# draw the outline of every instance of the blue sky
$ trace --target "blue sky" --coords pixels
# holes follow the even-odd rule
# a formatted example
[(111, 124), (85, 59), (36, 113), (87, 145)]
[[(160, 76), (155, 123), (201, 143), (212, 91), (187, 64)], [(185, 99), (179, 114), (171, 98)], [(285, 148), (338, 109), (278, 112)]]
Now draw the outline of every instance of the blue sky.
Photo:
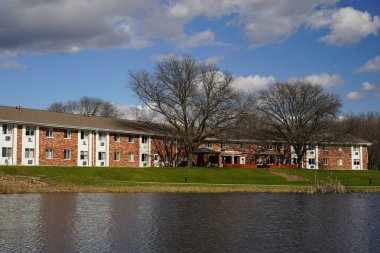
[(274, 81), (286, 81), (295, 78), (302, 78), (322, 84), (327, 91), (339, 94), (343, 103), (342, 112), (380, 111), (380, 1), (374, 0), (351, 1), (325, 0), (173, 0), (129, 0), (92, 1), (82, 0), (14, 0), (0, 0), (0, 104), (12, 106), (20, 104), (29, 108), (46, 109), (52, 102), (72, 100), (85, 96), (99, 97), (126, 108), (140, 103), (128, 88), (128, 70), (150, 69), (165, 56), (189, 54), (200, 61), (216, 64), (222, 69), (232, 72), (236, 77), (234, 85), (239, 89), (255, 91), (269, 87)]

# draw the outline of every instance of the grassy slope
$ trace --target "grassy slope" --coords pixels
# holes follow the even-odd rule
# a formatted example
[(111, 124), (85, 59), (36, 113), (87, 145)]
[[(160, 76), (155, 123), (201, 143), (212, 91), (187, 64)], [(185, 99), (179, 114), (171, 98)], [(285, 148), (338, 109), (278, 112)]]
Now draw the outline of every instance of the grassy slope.
[[(90, 189), (102, 191), (106, 191), (111, 188), (140, 187), (138, 191), (174, 191), (177, 189), (185, 187), (194, 191), (201, 189), (208, 191), (207, 189), (217, 187), (226, 190), (255, 188), (268, 189), (272, 189), (277, 187), (277, 189), (301, 189), (316, 177), (320, 180), (335, 179), (339, 179), (345, 185), (357, 190), (367, 190), (369, 183), (369, 178), (372, 178), (372, 190), (380, 191), (380, 171), (321, 171), (290, 169), (277, 169), (273, 170), (308, 179), (310, 181), (288, 181), (277, 175), (272, 174), (270, 169), (265, 169), (197, 168), (115, 168), (93, 167), (42, 167), (0, 166), (0, 175), (29, 176), (39, 177), (49, 182), (53, 182), (59, 186), (77, 187), (78, 190), (91, 191), (85, 189)], [(229, 186), (218, 186), (213, 184), (238, 184)], [(184, 184), (184, 177), (188, 177), (188, 184)], [(153, 187), (161, 187), (161, 190), (154, 190)], [(169, 187), (173, 190), (164, 190)], [(153, 183), (142, 183), (144, 182), (155, 182)]]

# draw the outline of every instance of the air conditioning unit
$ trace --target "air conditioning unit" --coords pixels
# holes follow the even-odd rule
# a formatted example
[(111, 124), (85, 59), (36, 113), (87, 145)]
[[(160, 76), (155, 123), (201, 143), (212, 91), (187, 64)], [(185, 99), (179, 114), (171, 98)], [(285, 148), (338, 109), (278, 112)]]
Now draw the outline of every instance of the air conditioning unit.
[(143, 162), (143, 167), (147, 167), (147, 163), (145, 162)]
[(105, 144), (106, 143), (102, 142), (101, 141), (100, 146), (105, 146)]
[(27, 163), (28, 164), (30, 165), (33, 164), (33, 160), (28, 160)]
[(87, 166), (87, 161), (82, 161), (82, 164), (83, 166)]
[(358, 154), (359, 156), (359, 152), (355, 152), (356, 157)]
[(85, 141), (83, 141), (83, 145), (87, 145), (87, 142)]
[(314, 169), (315, 168), (312, 164), (312, 166), (310, 166), (310, 169)]
[(100, 166), (105, 166), (105, 162), (100, 162)]
[(33, 142), (33, 140), (30, 136), (28, 139), (28, 142)]
[(5, 141), (11, 141), (11, 137), (9, 136), (5, 136)]

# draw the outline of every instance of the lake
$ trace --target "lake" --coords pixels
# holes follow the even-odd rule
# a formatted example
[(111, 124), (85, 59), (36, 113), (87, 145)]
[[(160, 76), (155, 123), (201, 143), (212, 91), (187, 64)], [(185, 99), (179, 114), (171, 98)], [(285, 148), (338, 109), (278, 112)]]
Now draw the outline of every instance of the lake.
[(380, 252), (380, 194), (311, 195), (303, 194), (238, 193), (222, 194), (185, 194), (147, 193), (143, 194), (111, 193), (62, 193), (60, 194), (38, 194), (0, 195), (0, 252), (240, 252)]

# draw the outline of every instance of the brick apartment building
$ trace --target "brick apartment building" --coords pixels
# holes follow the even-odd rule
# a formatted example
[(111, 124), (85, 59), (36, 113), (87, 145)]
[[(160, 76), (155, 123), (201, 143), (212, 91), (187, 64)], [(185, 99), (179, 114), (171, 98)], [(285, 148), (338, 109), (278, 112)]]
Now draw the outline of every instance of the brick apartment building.
[[(75, 114), (59, 113), (30, 109), (0, 106), (0, 165), (46, 165), (69, 166), (100, 166), (123, 167), (154, 167), (177, 164), (181, 163), (180, 148), (172, 139), (169, 146), (167, 140), (159, 129), (159, 125), (120, 119), (110, 119), (98, 117), (89, 117)], [(262, 166), (275, 166), (294, 165), (297, 159), (292, 149), (283, 143), (275, 142), (268, 140), (260, 140), (235, 139), (222, 142), (215, 139), (210, 139), (194, 150), (194, 160), (197, 166), (229, 166), (236, 167), (249, 164), (253, 167)], [(358, 138), (349, 136), (337, 142), (310, 147), (303, 160), (303, 167), (310, 169), (345, 169), (362, 170), (367, 169), (368, 158), (367, 147), (370, 143)]]

